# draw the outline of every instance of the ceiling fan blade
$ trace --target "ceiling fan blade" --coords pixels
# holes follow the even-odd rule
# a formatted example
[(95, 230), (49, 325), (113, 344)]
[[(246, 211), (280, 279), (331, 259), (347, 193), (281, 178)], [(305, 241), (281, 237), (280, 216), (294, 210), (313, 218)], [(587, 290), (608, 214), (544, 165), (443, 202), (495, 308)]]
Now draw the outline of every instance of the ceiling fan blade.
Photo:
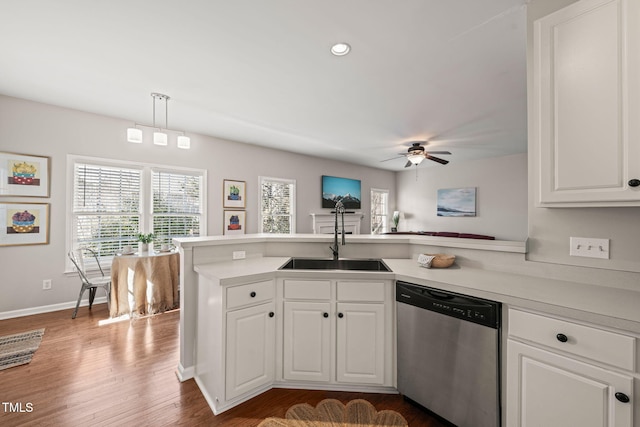
[(448, 151), (428, 151), (427, 154), (444, 154), (449, 155), (452, 153)]
[(404, 155), (400, 155), (402, 156), (398, 156), (391, 158), (383, 160), (379, 161), (381, 162), (385, 162), (386, 161), (398, 159), (398, 158), (405, 157)]
[(408, 161), (404, 167), (406, 168), (411, 166), (414, 164), (410, 161)]
[(449, 161), (432, 156), (431, 157), (428, 153), (425, 157), (431, 160), (442, 164), (445, 165), (449, 163)]

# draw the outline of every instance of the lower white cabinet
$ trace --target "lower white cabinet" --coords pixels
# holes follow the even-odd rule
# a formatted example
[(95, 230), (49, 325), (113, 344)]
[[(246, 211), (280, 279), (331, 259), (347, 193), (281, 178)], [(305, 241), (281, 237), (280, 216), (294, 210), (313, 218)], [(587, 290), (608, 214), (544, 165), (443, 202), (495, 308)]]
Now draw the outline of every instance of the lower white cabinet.
[(283, 343), (283, 380), (304, 381), (314, 383), (341, 383), (359, 385), (392, 385), (391, 362), (393, 345), (392, 336), (392, 300), (393, 290), (391, 281), (340, 280), (284, 280), (283, 281), (284, 308)]
[(271, 302), (252, 307), (227, 312), (226, 345), (226, 400), (232, 399), (242, 394), (273, 382), (275, 371), (275, 340), (276, 336), (275, 303)]
[[(634, 372), (625, 373), (622, 368), (626, 363), (626, 357), (612, 359), (607, 355), (617, 351), (621, 353), (630, 352), (629, 357), (634, 358), (635, 338), (621, 334), (542, 315), (523, 312), (511, 309), (509, 313), (509, 338), (507, 342), (506, 426), (513, 427), (633, 427)], [(600, 342), (590, 339), (597, 336), (617, 348), (601, 351)]]
[(384, 378), (385, 337), (384, 322), (385, 306), (381, 303), (337, 303), (337, 331), (336, 342), (337, 348), (336, 355), (337, 381), (349, 383), (383, 384)]
[(287, 380), (330, 382), (331, 352), (331, 305), (328, 301), (324, 302), (302, 301), (285, 301), (284, 306), (284, 327), (283, 342), (284, 346), (283, 359), (283, 377)]

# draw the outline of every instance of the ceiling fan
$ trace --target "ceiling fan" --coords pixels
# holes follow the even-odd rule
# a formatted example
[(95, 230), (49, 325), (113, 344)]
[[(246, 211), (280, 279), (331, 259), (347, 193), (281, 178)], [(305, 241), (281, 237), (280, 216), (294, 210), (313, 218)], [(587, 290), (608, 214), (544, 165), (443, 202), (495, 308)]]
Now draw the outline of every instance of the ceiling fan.
[[(421, 163), (424, 159), (428, 159), (439, 163), (445, 165), (449, 163), (449, 161), (430, 155), (433, 154), (444, 154), (448, 155), (452, 154), (448, 151), (426, 151), (423, 145), (419, 142), (412, 142), (412, 145), (408, 149), (406, 153), (398, 153), (399, 156), (403, 156), (407, 158), (407, 162), (405, 168), (413, 165), (417, 165)], [(394, 157), (394, 158), (383, 160), (384, 161), (392, 160), (399, 157)]]

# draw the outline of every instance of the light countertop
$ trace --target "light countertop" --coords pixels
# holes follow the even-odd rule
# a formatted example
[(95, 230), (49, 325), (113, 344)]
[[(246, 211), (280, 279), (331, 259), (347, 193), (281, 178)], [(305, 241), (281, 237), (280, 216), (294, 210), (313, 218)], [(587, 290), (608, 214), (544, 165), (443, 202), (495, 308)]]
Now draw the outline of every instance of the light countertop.
[(414, 259), (383, 259), (393, 272), (378, 272), (319, 270), (278, 270), (290, 257), (258, 257), (241, 260), (195, 265), (195, 271), (208, 278), (218, 280), (221, 285), (230, 285), (251, 280), (262, 280), (279, 277), (305, 277), (358, 278), (377, 277), (383, 279), (400, 280), (500, 301), (511, 306), (541, 311), (557, 315), (563, 315), (580, 320), (595, 322), (604, 326), (621, 328), (640, 334), (640, 292), (544, 278), (454, 265), (445, 269), (427, 269), (419, 266)]

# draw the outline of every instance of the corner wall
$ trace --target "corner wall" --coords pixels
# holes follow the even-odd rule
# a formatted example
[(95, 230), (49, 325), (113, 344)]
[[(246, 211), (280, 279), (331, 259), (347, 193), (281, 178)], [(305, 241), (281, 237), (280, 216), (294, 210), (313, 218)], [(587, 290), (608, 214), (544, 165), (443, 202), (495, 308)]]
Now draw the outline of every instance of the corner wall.
[[(501, 157), (461, 162), (456, 162), (453, 157), (450, 163), (445, 166), (438, 164), (421, 165), (402, 172), (397, 173), (397, 209), (406, 215), (405, 224), (399, 223), (399, 231), (445, 231), (470, 233), (496, 236), (496, 240), (506, 240), (523, 241), (527, 239), (527, 157), (525, 153)], [(437, 217), (437, 189), (477, 187), (476, 217)]]
[[(536, 177), (533, 150), (530, 142), (529, 153), (529, 176), (528, 227), (529, 241), (528, 260), (552, 264), (592, 267), (598, 269), (640, 272), (640, 227), (638, 223), (640, 216), (640, 207), (574, 208), (536, 208), (534, 203)], [(532, 55), (533, 49), (533, 22), (537, 19), (569, 5), (577, 0), (533, 0), (528, 4), (527, 23), (527, 58), (528, 90), (530, 94), (533, 89), (532, 75), (533, 69)], [(577, 237), (604, 238), (610, 239), (610, 260), (574, 257), (569, 256), (569, 240), (570, 236)], [(529, 121), (529, 140), (533, 141), (531, 130), (535, 124)], [(528, 111), (532, 111), (531, 97), (529, 97)]]
[[(256, 233), (258, 229), (258, 176), (265, 176), (295, 179), (297, 183), (297, 233), (312, 233), (311, 212), (321, 212), (321, 174), (360, 179), (362, 183), (362, 211), (364, 215), (362, 230), (370, 230), (370, 187), (390, 189), (390, 205), (395, 206), (395, 173), (341, 162), (307, 156), (189, 133), (192, 144), (191, 150), (179, 150), (175, 146), (159, 147), (146, 142), (142, 144), (131, 144), (126, 141), (126, 128), (132, 125), (131, 121), (48, 105), (0, 95), (0, 151), (13, 152), (51, 157), (51, 197), (47, 199), (3, 197), (0, 201), (50, 203), (50, 243), (46, 245), (0, 247), (0, 313), (49, 306), (55, 310), (75, 304), (80, 286), (77, 275), (65, 274), (67, 155), (71, 154), (120, 160), (205, 169), (208, 171), (207, 217), (208, 235), (222, 235), (222, 180), (227, 179), (247, 181), (247, 233)], [(43, 279), (52, 279), (52, 290), (42, 290)], [(238, 160), (234, 153), (251, 153)]]

